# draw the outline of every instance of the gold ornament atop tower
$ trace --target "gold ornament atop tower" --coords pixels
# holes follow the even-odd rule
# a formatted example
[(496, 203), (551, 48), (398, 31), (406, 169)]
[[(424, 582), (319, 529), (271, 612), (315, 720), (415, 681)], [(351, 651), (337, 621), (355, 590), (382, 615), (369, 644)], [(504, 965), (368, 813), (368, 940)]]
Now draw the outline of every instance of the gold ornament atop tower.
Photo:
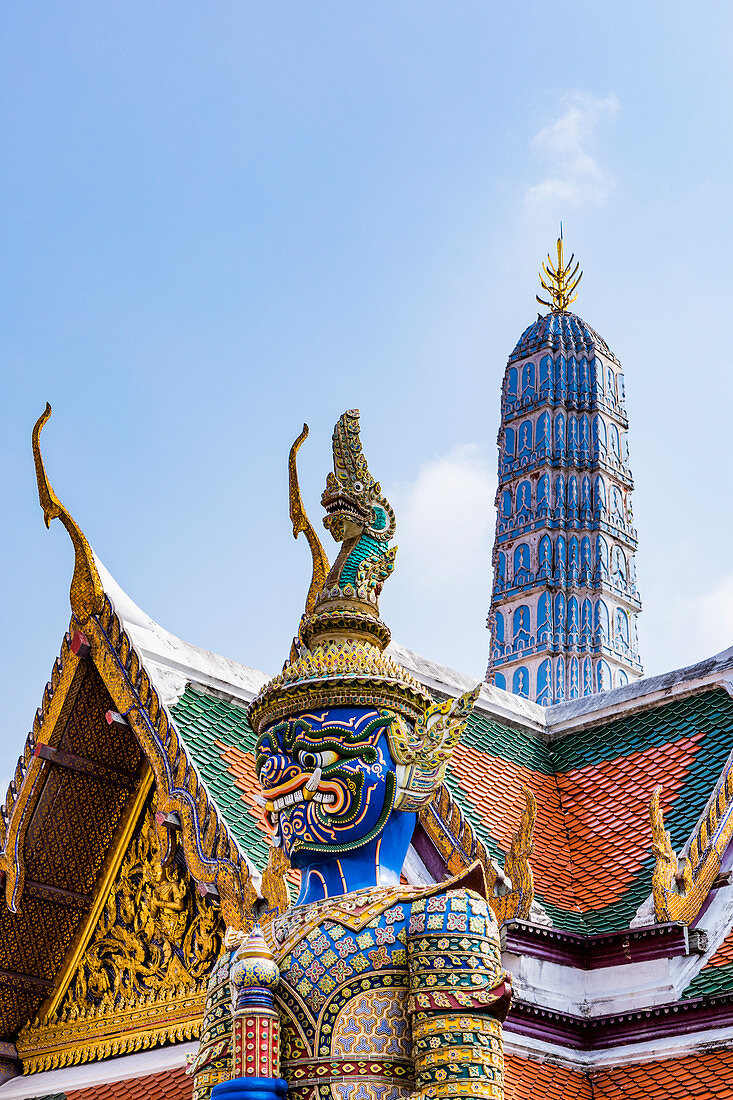
[(568, 308), (578, 297), (576, 291), (582, 277), (578, 262), (573, 266), (575, 258), (573, 253), (566, 265), (564, 258), (562, 228), (561, 224), (560, 235), (557, 241), (557, 262), (555, 266), (548, 253), (547, 261), (543, 263), (540, 275), (540, 281), (543, 288), (550, 297), (549, 301), (536, 296), (537, 303), (549, 307), (553, 312), (565, 312)]

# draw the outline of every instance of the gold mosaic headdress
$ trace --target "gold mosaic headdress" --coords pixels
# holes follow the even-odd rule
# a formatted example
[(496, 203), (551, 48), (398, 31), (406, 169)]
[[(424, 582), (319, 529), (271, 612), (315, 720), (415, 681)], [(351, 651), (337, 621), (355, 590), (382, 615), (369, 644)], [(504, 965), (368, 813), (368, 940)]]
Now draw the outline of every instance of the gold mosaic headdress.
[(325, 510), (324, 525), (341, 546), (333, 566), (329, 566), (325, 551), (302, 506), (296, 464), (297, 451), (309, 432), (306, 424), (290, 452), (290, 510), (294, 536), (304, 533), (311, 549), (314, 568), (304, 613), (290, 656), (281, 673), (268, 682), (248, 708), (256, 734), (274, 722), (317, 708), (347, 706), (372, 706), (391, 709), (397, 716), (390, 732), (390, 745), (398, 767), (398, 808), (412, 809), (414, 799), (424, 805), (442, 780), (446, 763), (476, 699), (478, 688), (456, 700), (435, 704), (423, 686), (385, 653), (391, 633), (379, 616), (378, 600), (384, 583), (394, 569), (396, 547), (388, 546), (395, 530), (395, 514), (370, 472), (360, 442), (358, 410), (349, 410), (340, 417), (333, 434), (333, 473), (329, 473), (322, 499)]

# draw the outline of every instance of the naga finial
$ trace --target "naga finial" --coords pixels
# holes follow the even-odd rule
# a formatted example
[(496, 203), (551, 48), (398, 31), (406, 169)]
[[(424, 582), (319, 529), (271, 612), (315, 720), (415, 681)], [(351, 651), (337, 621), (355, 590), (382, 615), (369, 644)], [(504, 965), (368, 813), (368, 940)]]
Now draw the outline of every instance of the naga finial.
[(40, 449), (40, 432), (52, 413), (51, 405), (47, 403), (44, 411), (38, 419), (32, 431), (32, 444), (40, 504), (43, 511), (45, 524), (48, 529), (52, 519), (59, 519), (67, 530), (75, 550), (75, 564), (70, 589), (70, 600), (72, 611), (81, 624), (85, 622), (93, 615), (100, 613), (103, 607), (104, 591), (96, 566), (92, 550), (85, 536), (73, 518), (57, 497), (48, 479)]
[(548, 253), (547, 261), (543, 263), (540, 275), (540, 281), (543, 288), (550, 297), (550, 301), (544, 300), (537, 295), (536, 299), (539, 304), (546, 306), (554, 312), (564, 312), (578, 298), (576, 291), (583, 274), (579, 269), (579, 261), (573, 268), (574, 252), (566, 265), (564, 258), (562, 228), (561, 224), (560, 236), (557, 240), (557, 262), (555, 266)]
[(324, 525), (342, 547), (327, 579), (324, 595), (333, 595), (335, 589), (375, 602), (386, 579), (393, 570), (396, 548), (387, 547), (396, 527), (394, 511), (382, 493), (380, 484), (372, 477), (362, 450), (358, 410), (348, 410), (339, 419), (333, 433), (333, 473), (328, 474), (322, 504), (326, 510)]
[(692, 872), (689, 858), (685, 856), (678, 857), (672, 845), (670, 831), (665, 828), (665, 822), (661, 802), (662, 787), (660, 785), (655, 788), (650, 801), (650, 818), (652, 837), (652, 851), (655, 861), (652, 879), (652, 889), (656, 921), (667, 922), (679, 919), (679, 913), (674, 913), (680, 906), (680, 902), (688, 895), (692, 886)]

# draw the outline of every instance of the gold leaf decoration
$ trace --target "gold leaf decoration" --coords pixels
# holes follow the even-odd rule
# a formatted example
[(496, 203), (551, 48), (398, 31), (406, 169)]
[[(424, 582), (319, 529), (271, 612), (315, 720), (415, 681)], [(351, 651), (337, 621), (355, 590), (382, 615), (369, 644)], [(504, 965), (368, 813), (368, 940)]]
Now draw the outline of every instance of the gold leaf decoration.
[(174, 860), (161, 866), (152, 805), (148, 805), (140, 827), (127, 852), (85, 952), (57, 1010), (45, 1019), (34, 1021), (19, 1034), (17, 1046), (26, 1072), (71, 1064), (129, 1050), (142, 1049), (197, 1034), (204, 1006), (206, 983), (222, 949), (224, 925), (219, 908), (201, 897), (188, 873)]

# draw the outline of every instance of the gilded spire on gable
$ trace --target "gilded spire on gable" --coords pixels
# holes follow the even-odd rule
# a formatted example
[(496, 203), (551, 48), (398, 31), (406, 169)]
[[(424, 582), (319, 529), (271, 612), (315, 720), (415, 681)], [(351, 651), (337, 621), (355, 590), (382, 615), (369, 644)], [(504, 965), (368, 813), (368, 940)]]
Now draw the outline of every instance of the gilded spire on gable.
[(45, 470), (40, 448), (40, 432), (52, 413), (49, 403), (33, 427), (32, 444), (40, 502), (47, 529), (52, 519), (58, 518), (67, 530), (75, 550), (75, 563), (70, 590), (70, 600), (72, 611), (81, 624), (85, 622), (93, 615), (100, 613), (103, 607), (104, 593), (91, 548), (82, 531), (56, 495), (49, 481)]
[(573, 263), (575, 258), (573, 253), (566, 265), (564, 258), (562, 229), (562, 225), (560, 235), (557, 241), (557, 263), (554, 265), (548, 253), (547, 261), (542, 264), (540, 275), (541, 285), (550, 297), (549, 302), (537, 295), (536, 299), (539, 304), (546, 306), (554, 312), (565, 312), (568, 308), (577, 298), (576, 290), (582, 277), (578, 262)]

